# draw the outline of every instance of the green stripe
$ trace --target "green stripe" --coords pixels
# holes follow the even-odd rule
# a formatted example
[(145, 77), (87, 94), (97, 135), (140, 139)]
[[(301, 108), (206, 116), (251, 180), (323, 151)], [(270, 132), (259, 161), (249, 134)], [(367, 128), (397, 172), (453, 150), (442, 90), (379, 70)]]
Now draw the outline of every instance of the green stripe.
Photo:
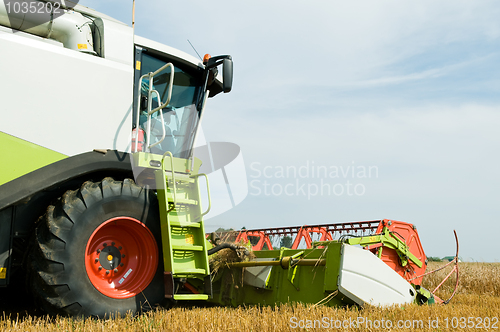
[(1, 185), (40, 168), (66, 158), (67, 156), (35, 144), (4, 133), (0, 131), (0, 185)]

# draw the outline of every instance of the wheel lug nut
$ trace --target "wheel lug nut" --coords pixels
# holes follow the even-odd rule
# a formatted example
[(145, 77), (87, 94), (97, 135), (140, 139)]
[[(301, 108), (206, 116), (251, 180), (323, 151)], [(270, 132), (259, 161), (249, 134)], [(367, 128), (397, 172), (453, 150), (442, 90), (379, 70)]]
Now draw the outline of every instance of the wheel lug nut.
[(120, 263), (120, 267), (123, 267), (125, 265), (122, 263)]
[(116, 273), (118, 272), (118, 269), (116, 268), (112, 271)]
[(113, 243), (110, 245), (114, 246), (115, 244), (115, 242), (111, 242)]
[(100, 272), (102, 270), (102, 266), (99, 266), (98, 269)]
[(95, 258), (95, 263), (96, 263), (100, 260), (98, 258)]
[(109, 274), (111, 272), (108, 270), (106, 270), (106, 274)]
[(120, 246), (119, 245), (118, 250), (122, 250), (122, 246)]
[(100, 253), (101, 251), (101, 249), (97, 249), (97, 253)]
[(124, 255), (123, 253), (122, 258), (125, 258), (125, 254)]
[(107, 245), (107, 243), (104, 243), (103, 246), (106, 247)]

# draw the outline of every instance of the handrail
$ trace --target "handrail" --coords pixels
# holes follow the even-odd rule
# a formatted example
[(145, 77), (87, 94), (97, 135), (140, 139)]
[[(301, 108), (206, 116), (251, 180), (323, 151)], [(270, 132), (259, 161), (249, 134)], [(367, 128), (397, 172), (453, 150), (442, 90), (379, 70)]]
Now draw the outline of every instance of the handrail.
[(160, 102), (160, 106), (151, 111), (151, 114), (160, 110), (167, 106), (170, 102), (172, 93), (174, 76), (175, 69), (172, 63), (168, 63), (163, 66), (153, 73), (150, 73), (152, 78), (157, 74), (164, 70), (167, 66), (171, 68), (171, 73), (169, 81), (169, 86), (167, 95), (167, 99), (163, 105), (161, 105), (161, 100)]
[[(172, 180), (173, 186), (173, 199), (174, 199), (173, 203), (173, 207), (168, 210), (167, 214), (171, 211), (176, 208), (176, 188), (175, 173), (173, 156), (171, 152), (170, 151), (166, 151), (163, 155), (162, 159), (161, 164), (163, 175), (165, 178), (165, 173), (166, 171), (164, 165), (164, 160), (167, 155), (170, 157), (171, 165)], [(166, 193), (165, 191), (165, 195), (166, 197)]]
[[(137, 103), (136, 122), (136, 129), (139, 130), (140, 120), (140, 99), (142, 87), (142, 81), (147, 77), (149, 81), (148, 96), (148, 103), (147, 120), (148, 126), (146, 134), (146, 142), (147, 150), (159, 144), (165, 139), (166, 133), (164, 126), (164, 121), (163, 112), (160, 112), (161, 119), (162, 123), (162, 138), (157, 142), (149, 146), (151, 129), (150, 121), (151, 115), (161, 110), (167, 106), (170, 102), (173, 88), (173, 83), (174, 79), (175, 69), (172, 63), (167, 63), (158, 69), (154, 72), (150, 72), (141, 76), (138, 83), (137, 92), (138, 99)], [(168, 86), (167, 95), (167, 99), (164, 104), (161, 101), (161, 97), (157, 90), (153, 89), (153, 80), (154, 76), (166, 69), (167, 67), (171, 67), (171, 73)], [(152, 97), (153, 93), (157, 95), (159, 106), (152, 110)], [(133, 152), (137, 152), (137, 144), (136, 144)]]
[[(163, 112), (160, 112), (161, 121), (162, 125), (162, 136), (160, 140), (153, 144), (149, 145), (150, 139), (150, 135), (146, 135), (146, 146), (148, 146), (148, 150), (155, 146), (159, 144), (165, 139), (166, 133), (165, 127), (164, 124), (164, 119)], [(155, 112), (151, 111), (149, 112), (148, 113), (148, 122), (147, 120), (148, 126), (148, 133), (152, 132), (151, 131), (151, 121), (149, 121), (150, 116)], [(158, 100), (160, 100), (160, 96), (157, 90), (151, 90), (151, 97), (154, 92), (157, 96)], [(150, 97), (148, 103), (152, 100)], [(150, 109), (150, 107), (148, 104), (148, 109)], [(163, 104), (166, 105), (166, 104), (167, 103)], [(160, 103), (161, 105), (161, 100)]]
[[(137, 103), (136, 120), (136, 124), (135, 128), (138, 132), (140, 124), (140, 104), (142, 81), (144, 78), (148, 76), (148, 74), (143, 74), (139, 79), (139, 81), (137, 89), (137, 99), (138, 97)], [(137, 152), (137, 148), (138, 144), (135, 144), (134, 149), (135, 150), (131, 152)]]
[(208, 176), (204, 173), (200, 173), (198, 174), (193, 175), (190, 177), (197, 177), (204, 176), (206, 180), (207, 189), (208, 203), (208, 208), (205, 212), (200, 215), (200, 218), (204, 216), (210, 212), (211, 208), (211, 198), (210, 193)]

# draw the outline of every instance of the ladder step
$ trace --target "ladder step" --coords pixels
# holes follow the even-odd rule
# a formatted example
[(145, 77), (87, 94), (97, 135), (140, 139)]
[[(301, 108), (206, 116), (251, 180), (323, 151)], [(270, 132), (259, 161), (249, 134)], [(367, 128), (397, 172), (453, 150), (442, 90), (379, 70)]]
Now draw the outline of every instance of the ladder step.
[(174, 300), (208, 300), (209, 296), (206, 294), (174, 294)]
[[(193, 178), (189, 175), (181, 173), (177, 173), (177, 171), (175, 174), (175, 178), (176, 182), (193, 183), (195, 183), (195, 179)], [(169, 182), (171, 182), (172, 178), (172, 174), (171, 171), (167, 171), (165, 172)]]
[(170, 225), (174, 227), (187, 227), (200, 228), (200, 223), (194, 222), (184, 222), (174, 221), (170, 221)]
[(203, 246), (199, 245), (172, 245), (172, 250), (192, 251), (203, 251)]
[[(181, 205), (198, 205), (198, 202), (196, 200), (186, 199), (177, 199), (176, 202), (176, 204)], [(173, 203), (173, 197), (171, 202)]]
[[(177, 197), (176, 200), (176, 204), (185, 205), (198, 205), (198, 201), (190, 199), (185, 199)], [(167, 196), (169, 203), (173, 203), (174, 201), (173, 195), (169, 194), (167, 194)]]
[(179, 275), (196, 274), (201, 274), (205, 275), (207, 274), (205, 269), (199, 268), (190, 268), (184, 269), (180, 268), (182, 269), (176, 269), (175, 272), (175, 276)]

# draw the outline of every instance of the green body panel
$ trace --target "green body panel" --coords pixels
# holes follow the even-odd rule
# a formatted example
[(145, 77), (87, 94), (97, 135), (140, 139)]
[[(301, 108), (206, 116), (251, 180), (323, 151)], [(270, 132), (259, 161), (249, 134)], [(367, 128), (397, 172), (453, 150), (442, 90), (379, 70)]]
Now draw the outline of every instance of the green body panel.
[(337, 281), (339, 272), (341, 257), (340, 251), (342, 244), (338, 242), (331, 242), (324, 248), (297, 250), (286, 249), (267, 251), (258, 251), (254, 252), (256, 259), (279, 260), (283, 257), (299, 255), (303, 258), (312, 259), (326, 259), (326, 266), (296, 266), (285, 269), (280, 266), (272, 266), (271, 271), (267, 279), (265, 288), (259, 288), (249, 285), (244, 282), (245, 269), (235, 267), (230, 269), (220, 270), (213, 280), (214, 297), (211, 301), (217, 304), (235, 306), (243, 304), (250, 304), (273, 305), (283, 303), (297, 302), (314, 304), (319, 303), (330, 306), (346, 305), (352, 302), (337, 292)]
[(35, 144), (7, 134), (0, 131), (0, 154), (3, 161), (0, 165), (0, 185), (8, 182), (33, 171), (63, 159), (67, 157), (67, 156)]
[[(296, 250), (284, 248), (280, 250), (258, 251), (254, 252), (256, 261), (260, 261), (261, 265), (267, 265), (259, 278), (259, 287), (255, 283), (255, 273), (247, 275), (249, 267), (243, 268), (241, 266), (248, 263), (231, 263), (232, 267), (219, 269), (216, 274), (212, 276), (214, 297), (209, 301), (224, 306), (238, 306), (244, 304), (267, 305), (276, 305), (293, 302), (309, 304), (319, 304), (329, 306), (342, 306), (355, 304), (352, 299), (339, 292), (338, 283), (342, 258), (342, 246), (349, 245), (338, 241), (315, 242), (312, 249)], [(431, 292), (421, 287), (413, 285), (417, 291), (418, 296), (414, 299), (416, 304), (431, 304), (435, 302)], [(305, 262), (309, 260), (316, 260), (315, 266), (300, 265), (301, 258)], [(282, 267), (286, 261), (290, 262), (287, 268)], [(258, 267), (263, 270), (264, 266)]]
[[(154, 169), (155, 170), (160, 169), (163, 156), (155, 154), (142, 152), (138, 152), (132, 154), (133, 163), (134, 167)], [(173, 157), (173, 161), (175, 170), (183, 174), (196, 174), (201, 166), (201, 160), (197, 158), (194, 159), (194, 165), (192, 165), (192, 161), (188, 159), (178, 158)], [(168, 159), (167, 161), (170, 166), (170, 162)]]
[[(384, 227), (381, 234), (369, 236), (349, 238), (346, 242), (352, 245), (357, 245), (366, 246), (374, 244), (382, 243), (386, 247), (396, 250), (397, 253), (401, 261), (401, 265), (405, 267), (408, 263), (409, 259), (419, 267), (422, 267), (422, 262), (411, 253), (408, 247), (400, 238), (395, 235), (386, 227)], [(379, 249), (378, 256), (380, 258), (382, 253)]]

